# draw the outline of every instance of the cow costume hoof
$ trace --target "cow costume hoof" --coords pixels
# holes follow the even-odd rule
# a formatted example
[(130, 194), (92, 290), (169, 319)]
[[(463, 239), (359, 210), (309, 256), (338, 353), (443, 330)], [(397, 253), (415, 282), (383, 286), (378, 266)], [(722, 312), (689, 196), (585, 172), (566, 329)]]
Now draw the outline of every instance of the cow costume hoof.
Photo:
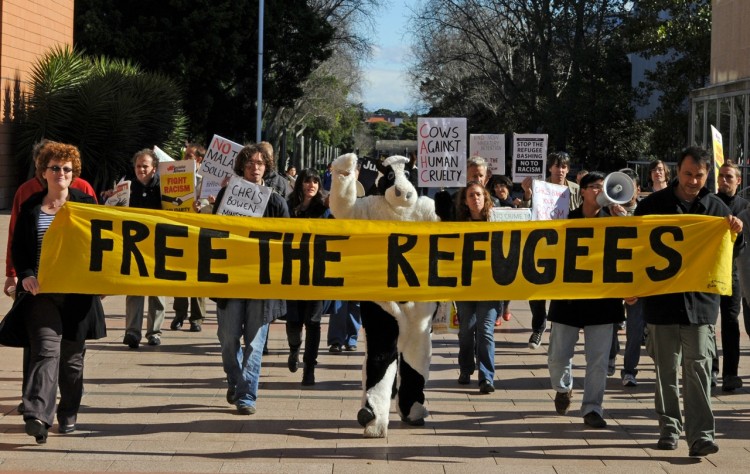
[(364, 407), (359, 410), (357, 417), (357, 422), (363, 427), (365, 427), (376, 418), (376, 416), (370, 407)]
[(429, 416), (429, 412), (422, 404), (418, 403), (414, 403), (411, 408), (409, 414), (406, 416), (400, 413), (401, 421), (409, 425), (414, 426), (425, 426), (425, 418)]

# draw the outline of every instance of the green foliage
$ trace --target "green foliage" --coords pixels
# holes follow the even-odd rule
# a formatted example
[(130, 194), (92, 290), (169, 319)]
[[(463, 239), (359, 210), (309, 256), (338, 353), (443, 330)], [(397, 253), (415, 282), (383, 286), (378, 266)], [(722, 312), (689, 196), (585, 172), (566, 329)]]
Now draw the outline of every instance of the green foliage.
[[(239, 141), (255, 136), (258, 42), (258, 0), (77, 0), (75, 6), (75, 44), (91, 53), (132, 59), (149, 70), (158, 71), (172, 78), (182, 86), (185, 94), (185, 107), (190, 120), (190, 132), (193, 139), (206, 142), (215, 133)], [(280, 108), (290, 106), (303, 95), (302, 85), (315, 67), (331, 56), (330, 45), (334, 32), (330, 24), (306, 3), (295, 0), (265, 1), (264, 44), (264, 112), (273, 114)]]
[(656, 60), (656, 67), (646, 73), (646, 81), (640, 84), (640, 94), (645, 97), (658, 97), (659, 105), (647, 124), (654, 130), (648, 153), (661, 159), (672, 160), (678, 150), (689, 144), (687, 135), (689, 115), (688, 97), (691, 90), (708, 86), (710, 70), (711, 20), (711, 0), (640, 0), (631, 15), (625, 17), (623, 36), (629, 39), (628, 49), (632, 52)]
[(182, 111), (180, 90), (176, 84), (163, 75), (144, 72), (135, 64), (121, 60), (110, 60), (104, 57), (91, 58), (67, 47), (52, 49), (33, 67), (27, 109), (20, 125), (17, 155), (21, 161), (33, 168), (30, 158), (30, 151), (34, 143), (43, 138), (73, 144), (80, 148), (83, 164), (83, 176), (97, 189), (105, 189), (115, 179), (132, 170), (130, 162), (133, 153), (141, 148), (158, 146), (173, 156), (177, 156), (186, 136), (186, 121)]

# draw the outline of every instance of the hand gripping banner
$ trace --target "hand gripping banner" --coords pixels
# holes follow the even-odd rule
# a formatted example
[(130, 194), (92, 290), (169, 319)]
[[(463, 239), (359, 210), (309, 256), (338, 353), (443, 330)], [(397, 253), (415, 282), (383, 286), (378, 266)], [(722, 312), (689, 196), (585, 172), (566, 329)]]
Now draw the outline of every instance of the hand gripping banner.
[(320, 219), (279, 219), (223, 216), (123, 208), (67, 203), (58, 213), (44, 238), (39, 277), (41, 292), (199, 297), (428, 301), (563, 299), (643, 296), (688, 291), (731, 293), (731, 262), (734, 236), (723, 218), (693, 215), (601, 218), (532, 222), (481, 222), (437, 223)]

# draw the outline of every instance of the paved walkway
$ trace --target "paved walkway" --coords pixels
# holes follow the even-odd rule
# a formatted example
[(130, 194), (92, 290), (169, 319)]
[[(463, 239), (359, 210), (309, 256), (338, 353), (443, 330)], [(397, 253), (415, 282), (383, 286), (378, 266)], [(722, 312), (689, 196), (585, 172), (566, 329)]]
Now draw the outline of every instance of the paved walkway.
[[(427, 387), (427, 405), (432, 414), (423, 428), (406, 426), (392, 411), (388, 439), (364, 439), (355, 418), (360, 402), (362, 352), (330, 354), (323, 347), (316, 372), (317, 385), (301, 388), (301, 370), (292, 375), (285, 366), (287, 353), (283, 323), (272, 324), (269, 338), (270, 355), (264, 357), (257, 415), (241, 416), (227, 404), (216, 331), (215, 309), (212, 304), (202, 333), (170, 332), (171, 297), (162, 346), (132, 350), (121, 344), (124, 324), (124, 296), (106, 298), (109, 337), (89, 344), (86, 359), (86, 390), (76, 432), (60, 436), (53, 427), (46, 445), (37, 445), (23, 431), (22, 418), (14, 411), (20, 397), (21, 350), (0, 346), (0, 471), (175, 472), (288, 472), (321, 473), (360, 472), (460, 473), (473, 472), (664, 472), (747, 471), (750, 464), (750, 391), (747, 387), (731, 394), (713, 391), (720, 453), (701, 459), (689, 459), (684, 438), (675, 452), (656, 451), (658, 429), (653, 412), (654, 368), (644, 352), (638, 388), (622, 388), (618, 376), (609, 379), (605, 402), (606, 430), (585, 429), (579, 411), (582, 367), (575, 370), (577, 392), (568, 417), (555, 414), (546, 364), (547, 334), (542, 347), (535, 352), (527, 347), (530, 317), (526, 302), (512, 302), (514, 318), (496, 331), (496, 393), (481, 396), (475, 386), (458, 386), (456, 335), (435, 335), (431, 377)], [(740, 373), (750, 387), (750, 341), (743, 333)], [(0, 244), (4, 250), (8, 216), (0, 216)], [(0, 309), (4, 315), (11, 302), (4, 295), (0, 300)], [(575, 363), (583, 364), (582, 345), (578, 345)]]

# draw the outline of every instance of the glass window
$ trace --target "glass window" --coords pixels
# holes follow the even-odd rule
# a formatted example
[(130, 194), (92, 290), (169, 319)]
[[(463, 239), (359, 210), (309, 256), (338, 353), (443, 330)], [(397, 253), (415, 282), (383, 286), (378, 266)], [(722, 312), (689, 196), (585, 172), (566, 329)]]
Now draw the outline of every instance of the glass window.
[(704, 131), (704, 118), (706, 107), (706, 101), (702, 100), (694, 102), (694, 111), (692, 127), (693, 135), (691, 143), (700, 146), (705, 146)]
[(746, 103), (747, 95), (738, 95), (733, 98), (733, 112), (735, 123), (733, 128), (731, 148), (729, 154), (738, 164), (745, 164), (745, 132), (746, 124), (745, 117)]
[(707, 108), (706, 115), (707, 119), (706, 124), (704, 131), (705, 142), (704, 147), (711, 152), (713, 152), (712, 140), (711, 138), (712, 136), (710, 126), (712, 125), (720, 130), (718, 125), (717, 118), (717, 99), (712, 99), (705, 102)]

